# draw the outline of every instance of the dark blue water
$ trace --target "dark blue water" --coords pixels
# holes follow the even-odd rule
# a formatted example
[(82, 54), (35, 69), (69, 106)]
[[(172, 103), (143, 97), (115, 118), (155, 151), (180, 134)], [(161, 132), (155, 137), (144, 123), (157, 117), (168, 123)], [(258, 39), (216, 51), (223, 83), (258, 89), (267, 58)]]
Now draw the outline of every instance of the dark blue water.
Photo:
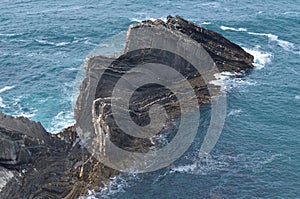
[[(168, 15), (180, 15), (207, 28), (217, 31), (244, 48), (255, 56), (257, 69), (244, 78), (225, 80), (224, 85), (227, 93), (228, 113), (222, 135), (210, 156), (203, 160), (197, 159), (197, 143), (201, 136), (201, 129), (193, 145), (182, 158), (169, 167), (152, 173), (122, 175), (115, 178), (97, 197), (117, 198), (300, 198), (300, 46), (300, 1), (220, 1), (149, 1), (145, 2), (129, 1), (99, 1), (91, 0), (84, 2), (76, 0), (48, 1), (27, 0), (10, 1), (2, 0), (0, 6), (0, 109), (8, 114), (27, 116), (34, 120), (41, 121), (48, 131), (55, 132), (73, 123), (74, 86), (77, 74), (85, 58), (97, 45), (127, 29), (130, 24), (149, 18), (164, 18)], [(207, 118), (202, 118), (204, 124)]]

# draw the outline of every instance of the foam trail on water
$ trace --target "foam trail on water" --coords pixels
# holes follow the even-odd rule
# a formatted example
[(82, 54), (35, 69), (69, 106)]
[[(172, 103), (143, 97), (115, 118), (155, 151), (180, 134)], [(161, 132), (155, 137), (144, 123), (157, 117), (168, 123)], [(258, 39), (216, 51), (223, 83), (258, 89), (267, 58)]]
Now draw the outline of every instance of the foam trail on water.
[(232, 31), (245, 32), (248, 30), (245, 28), (236, 28), (224, 26), (220, 26), (221, 29), (225, 31), (229, 30)]
[(0, 36), (7, 37), (11, 37), (23, 35), (20, 33), (17, 34), (13, 33), (0, 33)]
[(262, 33), (248, 32), (248, 34), (253, 35), (262, 36), (266, 37), (271, 41), (277, 42), (277, 44), (285, 50), (288, 51), (293, 51), (295, 47), (294, 44), (288, 41), (287, 41), (280, 39), (279, 38), (277, 35), (266, 33)]
[(59, 47), (61, 46), (65, 46), (72, 43), (77, 43), (77, 41), (71, 42), (61, 42), (57, 43), (45, 40), (40, 40), (36, 39), (35, 41), (41, 44), (46, 45), (51, 45)]
[(267, 64), (271, 62), (271, 60), (272, 54), (267, 52), (263, 52), (259, 51), (259, 49), (257, 48), (253, 49), (243, 48), (245, 51), (254, 56), (254, 65), (257, 69), (261, 69), (262, 68)]
[(2, 93), (9, 90), (13, 89), (15, 86), (5, 86), (4, 88), (0, 89), (0, 93)]
[(258, 151), (251, 154), (246, 154), (224, 155), (208, 156), (204, 159), (197, 159), (193, 161), (193, 163), (176, 166), (170, 169), (169, 173), (184, 173), (195, 175), (205, 175), (220, 171), (227, 171), (232, 167), (230, 166), (238, 164), (242, 165), (249, 170), (254, 171), (258, 171), (275, 160), (279, 158), (288, 158), (287, 156), (283, 157), (283, 155), (276, 153), (277, 154), (266, 153), (262, 151)]

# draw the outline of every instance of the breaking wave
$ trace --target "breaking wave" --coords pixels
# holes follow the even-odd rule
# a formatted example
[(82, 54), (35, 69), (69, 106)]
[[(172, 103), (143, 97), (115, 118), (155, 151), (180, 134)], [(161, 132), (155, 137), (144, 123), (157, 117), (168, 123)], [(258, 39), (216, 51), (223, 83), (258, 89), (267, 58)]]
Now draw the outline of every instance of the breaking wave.
[(259, 50), (259, 47), (257, 47), (253, 49), (244, 48), (245, 51), (254, 56), (254, 65), (257, 69), (261, 69), (262, 68), (267, 64), (271, 62), (271, 60), (272, 54), (268, 52), (263, 52)]
[(52, 119), (50, 123), (51, 125), (51, 129), (50, 127), (49, 132), (53, 133), (57, 133), (61, 131), (62, 129), (72, 125), (76, 122), (74, 122), (73, 112), (71, 111), (67, 111), (65, 112), (61, 111), (53, 118)]

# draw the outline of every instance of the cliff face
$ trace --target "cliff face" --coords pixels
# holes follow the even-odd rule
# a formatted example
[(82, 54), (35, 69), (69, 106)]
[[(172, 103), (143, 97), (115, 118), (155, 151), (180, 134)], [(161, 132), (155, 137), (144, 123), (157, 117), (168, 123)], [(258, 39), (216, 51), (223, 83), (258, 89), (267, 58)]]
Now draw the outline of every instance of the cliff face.
[[(197, 127), (193, 127), (198, 121), (190, 122), (186, 117), (185, 121), (182, 116), (197, 110), (201, 105), (210, 101), (211, 97), (220, 95), (219, 87), (212, 85), (211, 81), (215, 80), (215, 74), (225, 71), (234, 72), (246, 71), (252, 68), (253, 56), (247, 53), (240, 47), (226, 39), (219, 34), (205, 29), (179, 17), (168, 17), (167, 23), (160, 20), (152, 21), (143, 21), (142, 23), (130, 26), (127, 35), (126, 45), (121, 55), (109, 57), (99, 56), (90, 57), (86, 63), (86, 77), (82, 86), (75, 110), (76, 127), (80, 132), (79, 136), (83, 139), (89, 134), (89, 140), (83, 141), (88, 150), (94, 153), (94, 156), (116, 170), (125, 171), (129, 168), (139, 172), (151, 171), (169, 164), (173, 160), (179, 158), (188, 144), (192, 142), (193, 136), (197, 131)], [(159, 149), (166, 147), (158, 143), (157, 136), (168, 136), (167, 143), (176, 143), (176, 133), (182, 129), (191, 129), (187, 136), (181, 135), (182, 146), (175, 144), (164, 151)], [(220, 118), (217, 127), (219, 132), (225, 118), (214, 115), (213, 118)], [(202, 154), (207, 153), (215, 143), (210, 142)], [(156, 154), (163, 154), (167, 150), (173, 152), (160, 156)]]
[(253, 62), (254, 58), (252, 55), (246, 52), (238, 45), (230, 41), (224, 37), (220, 34), (211, 30), (208, 30), (198, 25), (188, 21), (178, 16), (174, 17), (169, 16), (166, 23), (160, 20), (152, 21), (144, 21), (143, 24), (149, 24), (159, 26), (163, 26), (171, 30), (180, 32), (188, 36), (197, 42), (202, 45), (212, 58), (217, 66), (219, 71), (222, 72), (226, 71), (231, 72), (237, 72), (246, 71), (250, 69), (254, 68)]
[(55, 135), (48, 134), (40, 123), (35, 122), (23, 117), (13, 117), (7, 116), (0, 112), (0, 198), (63, 198), (75, 198), (80, 195), (84, 195), (88, 189), (96, 189), (104, 185), (112, 175), (116, 175), (117, 172), (105, 167), (92, 158), (89, 152), (85, 149), (81, 147), (77, 136), (74, 127), (70, 127)]
[[(108, 168), (98, 161), (95, 153), (91, 156), (91, 151), (87, 144), (86, 136), (100, 136), (94, 128), (100, 128), (104, 132), (115, 145), (128, 151), (133, 151), (141, 153), (148, 152), (151, 148), (164, 145), (159, 140), (144, 138), (137, 138), (133, 135), (129, 135), (119, 128), (112, 114), (111, 101), (117, 99), (112, 97), (112, 91), (118, 80), (126, 73), (139, 63), (168, 64), (181, 73), (193, 87), (196, 97), (197, 106), (209, 102), (213, 91), (219, 89), (206, 83), (214, 79), (215, 71), (221, 72), (225, 71), (234, 72), (246, 71), (253, 68), (253, 56), (247, 53), (240, 47), (217, 33), (203, 28), (179, 17), (168, 17), (167, 23), (160, 20), (152, 21), (147, 21), (134, 25), (129, 28), (125, 50), (120, 56), (111, 57), (97, 56), (88, 58), (86, 62), (87, 75), (82, 84), (75, 111), (77, 126), (95, 134), (78, 135), (74, 126), (68, 128), (56, 135), (51, 135), (43, 128), (41, 124), (22, 117), (13, 118), (0, 113), (0, 198), (75, 198), (81, 195), (85, 195), (88, 189), (99, 190), (101, 186), (108, 181), (110, 177), (116, 175), (118, 171)], [(166, 133), (172, 137), (177, 127), (176, 121), (180, 115), (188, 113), (193, 107), (187, 107), (186, 112), (181, 112), (178, 100), (172, 91), (157, 84), (147, 84), (136, 90), (130, 99), (131, 117), (136, 124), (144, 126), (150, 123), (149, 111), (151, 106), (156, 103), (164, 107), (168, 116), (167, 127), (159, 133)], [(201, 52), (202, 46), (213, 59), (208, 61), (201, 74), (194, 69), (197, 62), (197, 55), (188, 62), (180, 56), (175, 56), (162, 48), (166, 45), (173, 49), (182, 50), (178, 42), (165, 42), (169, 40), (179, 39), (187, 47), (183, 54), (187, 56)], [(173, 78), (164, 80), (184, 93), (186, 85), (170, 73), (166, 73)], [(145, 77), (146, 72), (136, 71), (129, 74), (129, 80)], [(94, 143), (97, 147), (103, 147), (108, 137), (100, 137), (100, 142)], [(189, 105), (194, 103), (195, 99), (183, 98), (184, 102)], [(92, 114), (93, 110), (98, 120), (96, 127), (92, 121)], [(147, 48), (148, 43), (163, 47), (151, 49)], [(123, 90), (126, 94), (129, 84), (125, 82)], [(160, 124), (160, 116), (153, 121)], [(216, 64), (217, 70), (211, 70)], [(100, 82), (98, 76), (103, 73)], [(134, 157), (129, 161), (135, 161)], [(165, 39), (161, 39), (162, 35)]]

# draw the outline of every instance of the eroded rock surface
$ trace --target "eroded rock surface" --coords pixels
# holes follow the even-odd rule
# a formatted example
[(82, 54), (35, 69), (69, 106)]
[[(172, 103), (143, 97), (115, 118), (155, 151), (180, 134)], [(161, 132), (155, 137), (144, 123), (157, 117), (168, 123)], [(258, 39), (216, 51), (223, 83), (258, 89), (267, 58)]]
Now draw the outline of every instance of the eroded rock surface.
[(10, 199), (19, 198), (76, 198), (82, 195), (86, 194), (87, 190), (98, 189), (106, 183), (111, 176), (116, 175), (117, 172), (105, 167), (93, 158), (87, 150), (81, 147), (74, 127), (70, 127), (55, 135), (47, 133), (40, 123), (35, 122), (23, 117), (13, 117), (7, 116), (0, 112), (0, 198)]
[[(87, 193), (87, 190), (99, 190), (110, 178), (119, 172), (101, 164), (85, 147), (76, 132), (75, 126), (70, 127), (55, 135), (49, 134), (40, 123), (31, 121), (23, 117), (13, 117), (7, 116), (0, 112), (0, 198), (76, 198)], [(166, 53), (160, 49), (146, 49), (142, 51), (134, 51), (130, 59), (124, 56), (106, 57), (100, 55), (88, 58), (86, 64), (87, 76), (82, 85), (75, 112), (76, 121), (87, 120), (83, 123), (90, 132), (94, 132), (94, 127), (91, 116), (85, 118), (93, 109), (99, 120), (99, 126), (117, 146), (129, 151), (148, 152), (152, 147), (163, 146), (157, 139), (136, 138), (121, 131), (115, 122), (111, 112), (110, 100), (111, 90), (116, 80), (130, 69), (138, 62), (147, 61), (157, 63), (167, 63), (182, 73), (194, 88), (199, 105), (209, 102), (211, 95), (208, 91), (207, 81), (213, 80), (214, 72), (208, 67), (204, 72), (209, 77), (206, 81), (196, 70), (192, 70), (192, 65), (186, 64), (185, 60), (177, 58), (164, 54), (160, 60), (152, 56)], [(203, 28), (179, 17), (168, 17), (167, 23), (160, 20), (152, 21), (147, 21), (131, 26), (128, 33), (127, 43), (123, 55), (137, 48), (147, 48), (147, 43), (140, 40), (141, 28), (155, 28), (157, 34), (161, 30), (170, 32), (176, 38), (183, 38), (183, 41), (205, 49), (215, 63), (219, 72), (227, 71), (232, 72), (246, 71), (253, 68), (253, 56), (247, 53), (240, 47), (215, 32)], [(167, 133), (171, 139), (176, 128), (176, 120), (181, 113), (176, 98), (171, 91), (155, 84), (150, 84), (138, 89), (131, 99), (131, 116), (136, 123), (142, 126), (150, 123), (148, 112), (153, 103), (158, 103), (165, 107), (169, 116), (166, 122), (166, 128), (160, 133)], [(110, 70), (106, 70), (100, 85), (98, 74), (117, 59), (119, 60), (111, 65)], [(175, 79), (172, 85), (184, 91), (183, 84)], [(98, 99), (96, 103), (87, 105), (87, 101)], [(86, 134), (87, 139), (98, 134), (90, 135)], [(211, 85), (210, 89), (219, 90)], [(146, 40), (150, 41), (160, 41), (158, 40)], [(90, 95), (92, 91), (95, 95)]]
[(228, 71), (231, 72), (237, 72), (246, 71), (254, 67), (253, 63), (254, 57), (250, 54), (245, 51), (238, 45), (230, 41), (224, 37), (220, 34), (211, 30), (208, 30), (198, 25), (188, 21), (178, 16), (174, 17), (169, 16), (166, 23), (160, 20), (152, 21), (145, 21), (141, 24), (136, 26), (137, 27), (144, 24), (149, 25), (163, 26), (169, 29), (180, 32), (188, 36), (192, 39), (196, 41), (203, 46), (213, 59), (217, 66), (220, 72)]
[[(151, 21), (143, 21), (142, 23), (130, 26), (124, 50), (121, 54), (110, 57), (99, 55), (88, 58), (86, 62), (86, 77), (82, 86), (75, 110), (76, 125), (83, 139), (88, 134), (90, 139), (84, 141), (87, 148), (94, 153), (97, 158), (105, 161), (111, 167), (123, 171), (130, 168), (140, 172), (145, 168), (151, 171), (165, 165), (170, 161), (179, 157), (182, 153), (175, 154), (178, 145), (168, 149), (174, 156), (169, 153), (154, 160), (150, 160), (156, 154), (163, 154), (157, 145), (156, 136), (163, 135), (168, 138), (166, 143), (171, 143), (172, 139), (177, 138), (173, 134), (181, 125), (192, 126), (193, 123), (188, 124), (182, 120), (181, 115), (194, 111), (202, 105), (210, 101), (211, 97), (220, 94), (219, 87), (210, 84), (215, 78), (215, 74), (226, 71), (239, 73), (253, 68), (253, 56), (244, 51), (241, 47), (231, 42), (219, 34), (201, 27), (178, 17), (168, 17), (166, 22), (161, 20)], [(165, 114), (159, 111), (159, 107), (155, 110), (151, 109), (154, 104), (159, 105), (166, 110), (166, 117), (159, 117)], [(157, 129), (156, 135), (145, 137), (147, 129)], [(194, 138), (186, 136), (186, 141), (183, 135), (181, 143), (189, 143)], [(150, 110), (154, 111), (153, 118), (149, 115)], [(186, 133), (190, 135), (198, 130), (197, 129)], [(182, 150), (187, 146), (182, 144)], [(152, 165), (157, 161), (157, 165)]]

